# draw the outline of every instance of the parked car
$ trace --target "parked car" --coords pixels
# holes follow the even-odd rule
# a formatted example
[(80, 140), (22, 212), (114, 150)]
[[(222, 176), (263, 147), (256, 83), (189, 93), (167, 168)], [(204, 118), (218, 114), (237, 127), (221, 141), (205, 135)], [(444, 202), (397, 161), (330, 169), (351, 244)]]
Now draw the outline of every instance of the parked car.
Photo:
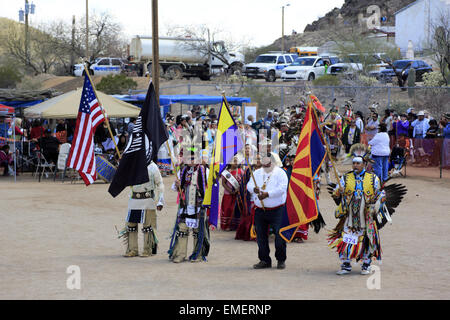
[(283, 81), (298, 80), (306, 80), (311, 81), (325, 74), (325, 62), (331, 64), (338, 61), (338, 57), (332, 57), (312, 56), (298, 57), (292, 64), (282, 70), (281, 78)]
[(276, 81), (276, 79), (281, 77), (282, 70), (293, 62), (293, 55), (280, 52), (270, 52), (272, 53), (263, 54), (258, 56), (253, 63), (248, 64), (244, 65), (242, 71), (244, 75), (250, 78), (264, 78), (267, 82), (272, 82)]
[(351, 54), (349, 55), (339, 59), (339, 62), (333, 65), (329, 68), (328, 69), (327, 73), (333, 75), (343, 74), (348, 75), (354, 75), (354, 74), (362, 71), (363, 70), (363, 66), (360, 60), (358, 55), (354, 54), (355, 55)]
[[(432, 71), (432, 67), (423, 61), (421, 60), (396, 60), (393, 64), (397, 72), (401, 72), (403, 81), (406, 81), (410, 70), (413, 67), (416, 71), (416, 81), (421, 82), (424, 74)], [(377, 77), (378, 80), (382, 82), (392, 82), (392, 78), (396, 76), (393, 68), (388, 67), (380, 72)]]
[[(88, 69), (91, 75), (99, 75), (120, 74), (124, 69), (124, 65), (120, 58), (102, 57), (104, 58), (96, 58), (91, 64)], [(83, 76), (85, 72), (83, 64), (75, 64), (74, 67), (74, 76)]]
[(381, 71), (387, 68), (389, 68), (389, 65), (381, 61), (385, 60), (384, 61), (388, 60), (388, 58), (385, 53), (377, 53), (373, 55), (371, 60), (368, 66), (369, 74), (370, 77), (377, 77)]

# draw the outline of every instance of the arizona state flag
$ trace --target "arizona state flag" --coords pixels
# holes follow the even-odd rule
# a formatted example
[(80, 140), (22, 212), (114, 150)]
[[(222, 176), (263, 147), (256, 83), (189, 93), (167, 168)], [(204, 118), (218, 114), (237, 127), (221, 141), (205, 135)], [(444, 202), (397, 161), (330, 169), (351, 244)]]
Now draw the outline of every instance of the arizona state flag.
[(326, 155), (323, 138), (320, 132), (311, 102), (308, 105), (303, 127), (300, 134), (296, 155), (288, 188), (286, 207), (287, 217), (284, 217), (280, 230), (280, 236), (288, 242), (291, 242), (299, 226), (309, 223), (317, 218), (319, 212), (315, 195), (313, 180), (316, 173), (318, 173)]

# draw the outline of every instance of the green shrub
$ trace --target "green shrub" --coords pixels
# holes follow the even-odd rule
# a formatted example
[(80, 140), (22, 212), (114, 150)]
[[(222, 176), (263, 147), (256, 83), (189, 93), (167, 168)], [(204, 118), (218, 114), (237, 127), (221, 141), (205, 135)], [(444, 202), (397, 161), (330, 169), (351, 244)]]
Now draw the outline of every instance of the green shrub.
[(359, 80), (363, 86), (374, 86), (378, 84), (378, 80), (374, 77), (366, 76), (364, 75), (360, 75), (359, 78)]
[(389, 109), (395, 110), (398, 114), (405, 113), (409, 108), (413, 107), (412, 105), (405, 101), (394, 101), (390, 104)]
[(313, 85), (316, 86), (337, 86), (340, 84), (340, 80), (337, 76), (331, 75), (323, 75), (314, 80), (313, 81)]
[(120, 74), (121, 75), (110, 75), (103, 77), (96, 87), (96, 89), (104, 93), (109, 94), (126, 94), (130, 89), (133, 90), (137, 88), (137, 83), (132, 79), (124, 75)]
[(17, 84), (21, 81), (21, 75), (13, 66), (7, 65), (3, 65), (5, 66), (0, 66), (0, 88), (15, 88)]
[(437, 71), (433, 71), (428, 73), (423, 74), (422, 79), (423, 77), (423, 82), (424, 86), (429, 87), (439, 87), (444, 85), (445, 83), (441, 73)]

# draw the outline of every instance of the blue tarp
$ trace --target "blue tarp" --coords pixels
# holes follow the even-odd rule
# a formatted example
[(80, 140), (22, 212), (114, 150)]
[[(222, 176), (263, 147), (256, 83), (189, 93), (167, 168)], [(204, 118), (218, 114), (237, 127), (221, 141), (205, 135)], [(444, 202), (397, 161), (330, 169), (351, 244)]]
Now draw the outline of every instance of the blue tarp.
[(29, 107), (35, 105), (44, 101), (45, 100), (35, 100), (33, 101), (0, 101), (0, 104), (2, 104), (6, 106), (17, 108), (22, 108)]
[[(193, 95), (160, 95), (160, 106), (167, 106), (176, 103), (184, 104), (189, 105), (209, 105), (218, 104), (222, 102), (222, 96)], [(134, 95), (112, 95), (116, 98), (130, 103), (135, 102), (143, 102), (145, 98), (145, 94), (138, 94)], [(226, 97), (229, 104), (242, 106), (242, 103), (247, 103), (251, 102), (251, 99), (247, 97)]]

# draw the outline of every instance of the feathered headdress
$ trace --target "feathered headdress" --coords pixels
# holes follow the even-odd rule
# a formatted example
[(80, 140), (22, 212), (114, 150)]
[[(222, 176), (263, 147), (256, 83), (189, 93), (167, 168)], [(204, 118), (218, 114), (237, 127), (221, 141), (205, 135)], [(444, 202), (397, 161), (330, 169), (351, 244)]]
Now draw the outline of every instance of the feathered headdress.
[(350, 153), (354, 158), (361, 158), (361, 160), (367, 162), (371, 161), (371, 153), (369, 147), (364, 144), (360, 143), (358, 143), (353, 145), (352, 145), (350, 149)]

